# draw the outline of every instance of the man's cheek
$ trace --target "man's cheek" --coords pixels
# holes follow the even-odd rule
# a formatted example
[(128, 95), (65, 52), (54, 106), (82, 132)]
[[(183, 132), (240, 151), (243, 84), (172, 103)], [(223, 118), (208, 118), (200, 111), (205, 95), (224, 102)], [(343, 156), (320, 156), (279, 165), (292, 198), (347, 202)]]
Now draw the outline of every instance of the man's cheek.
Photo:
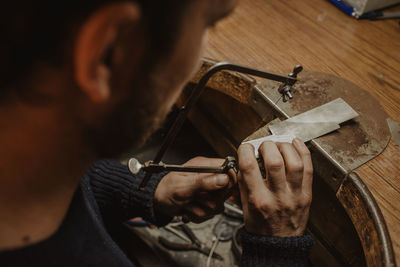
[(209, 36), (209, 32), (210, 31), (206, 30), (203, 35), (203, 36), (201, 44), (200, 55), (201, 57), (204, 53), (208, 45)]
[(201, 66), (201, 58), (203, 55), (207, 46), (208, 40), (208, 30), (199, 30), (196, 34), (192, 34), (189, 39), (187, 39), (182, 48), (181, 53), (181, 63), (182, 77), (184, 77), (183, 82), (183, 86), (194, 76)]
[(201, 66), (201, 60), (202, 56), (203, 56), (208, 44), (208, 32), (206, 29), (203, 34), (201, 40), (200, 45), (198, 49), (199, 50), (194, 53), (193, 63), (194, 62), (192, 65), (193, 65), (191, 74), (189, 75), (189, 79), (194, 76)]

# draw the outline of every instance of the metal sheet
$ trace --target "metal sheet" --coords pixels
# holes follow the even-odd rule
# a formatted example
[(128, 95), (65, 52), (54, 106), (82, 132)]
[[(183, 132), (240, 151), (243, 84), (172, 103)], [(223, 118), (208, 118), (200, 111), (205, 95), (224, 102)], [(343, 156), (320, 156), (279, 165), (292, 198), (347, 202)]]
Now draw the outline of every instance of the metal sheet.
[(306, 142), (331, 132), (340, 128), (339, 124), (354, 118), (358, 116), (358, 113), (341, 98), (338, 98), (330, 102), (310, 110), (286, 120), (269, 126), (271, 132), (276, 135), (294, 135)]

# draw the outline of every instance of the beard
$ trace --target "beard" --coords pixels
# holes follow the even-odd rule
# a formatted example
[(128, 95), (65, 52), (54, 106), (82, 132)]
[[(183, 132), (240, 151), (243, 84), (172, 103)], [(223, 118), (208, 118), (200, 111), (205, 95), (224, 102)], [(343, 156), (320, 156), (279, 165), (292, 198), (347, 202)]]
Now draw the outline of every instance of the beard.
[(88, 129), (85, 135), (88, 144), (97, 157), (102, 158), (114, 158), (138, 148), (144, 144), (153, 132), (154, 133), (160, 127), (166, 118), (172, 106), (160, 96), (159, 92), (163, 90), (168, 90), (167, 86), (156, 79), (151, 79), (146, 85), (136, 86), (130, 95), (122, 102), (118, 104), (110, 115), (109, 115), (101, 126)]

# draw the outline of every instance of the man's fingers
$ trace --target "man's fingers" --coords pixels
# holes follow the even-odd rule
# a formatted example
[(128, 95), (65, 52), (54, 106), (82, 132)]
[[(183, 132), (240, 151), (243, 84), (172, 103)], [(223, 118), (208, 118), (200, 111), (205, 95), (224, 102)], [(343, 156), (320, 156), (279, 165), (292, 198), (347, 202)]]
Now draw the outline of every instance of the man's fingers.
[(240, 177), (240, 181), (241, 191), (242, 187), (247, 192), (257, 193), (258, 192), (263, 192), (267, 189), (262, 178), (258, 163), (255, 157), (254, 151), (254, 147), (252, 145), (244, 144), (239, 147), (238, 150), (239, 164), (239, 168), (241, 173)]
[(300, 157), (297, 151), (293, 145), (288, 143), (278, 143), (278, 147), (283, 157), (285, 163), (286, 171), (286, 180), (289, 185), (294, 192), (298, 192), (301, 191), (303, 178), (303, 161)]
[(196, 157), (191, 159), (184, 164), (184, 166), (209, 166), (216, 167), (220, 166), (224, 163), (225, 159), (215, 158), (200, 157)]
[(274, 142), (267, 141), (262, 144), (259, 149), (264, 161), (265, 168), (267, 173), (268, 181), (271, 186), (271, 189), (276, 192), (282, 192), (286, 190), (286, 178), (285, 165), (284, 160), (277, 146)]
[(228, 172), (228, 173), (230, 180), (229, 184), (229, 188), (233, 188), (236, 185), (237, 181), (237, 175), (233, 169), (230, 169)]
[(293, 142), (294, 147), (297, 151), (299, 155), (303, 162), (303, 176), (302, 191), (306, 194), (311, 196), (312, 192), (313, 169), (312, 161), (309, 149), (307, 147), (302, 141), (296, 138)]
[[(236, 177), (235, 172), (231, 171), (227, 174), (216, 174), (204, 173), (190, 174), (192, 182), (191, 188), (193, 192), (202, 192), (213, 191), (218, 190), (224, 188), (232, 188), (236, 182)], [(196, 157), (188, 161), (183, 165), (190, 166), (188, 165), (195, 166), (206, 166), (217, 167), (221, 166), (226, 161), (223, 159), (217, 159), (200, 157)]]
[(193, 204), (201, 208), (209, 215), (213, 215), (221, 213), (224, 211), (224, 201), (222, 201), (219, 199), (199, 199)]
[(185, 211), (186, 209), (184, 216), (183, 214), (183, 219), (184, 217), (186, 221), (190, 221), (196, 223), (200, 223), (212, 218), (216, 214), (208, 212), (204, 209), (204, 208), (197, 205), (190, 205), (185, 208)]
[(192, 188), (193, 193), (202, 192), (206, 192), (220, 190), (229, 187), (230, 181), (230, 177), (226, 174), (204, 174), (198, 173), (200, 174), (195, 175), (193, 179)]

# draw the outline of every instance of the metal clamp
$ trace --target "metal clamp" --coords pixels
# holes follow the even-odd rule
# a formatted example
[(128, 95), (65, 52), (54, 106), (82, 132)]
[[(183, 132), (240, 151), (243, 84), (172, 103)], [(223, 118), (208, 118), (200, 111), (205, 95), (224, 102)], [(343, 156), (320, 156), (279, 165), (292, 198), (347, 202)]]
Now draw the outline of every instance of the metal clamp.
[[(282, 98), (283, 102), (287, 102), (289, 100), (287, 99), (292, 99), (293, 97), (292, 93), (296, 91), (296, 88), (292, 85), (294, 84), (287, 84), (285, 83), (279, 87), (278, 92), (282, 94)], [(303, 69), (304, 68), (300, 65), (297, 65), (293, 70), (293, 72), (287, 75), (294, 78), (297, 78), (297, 76)]]

